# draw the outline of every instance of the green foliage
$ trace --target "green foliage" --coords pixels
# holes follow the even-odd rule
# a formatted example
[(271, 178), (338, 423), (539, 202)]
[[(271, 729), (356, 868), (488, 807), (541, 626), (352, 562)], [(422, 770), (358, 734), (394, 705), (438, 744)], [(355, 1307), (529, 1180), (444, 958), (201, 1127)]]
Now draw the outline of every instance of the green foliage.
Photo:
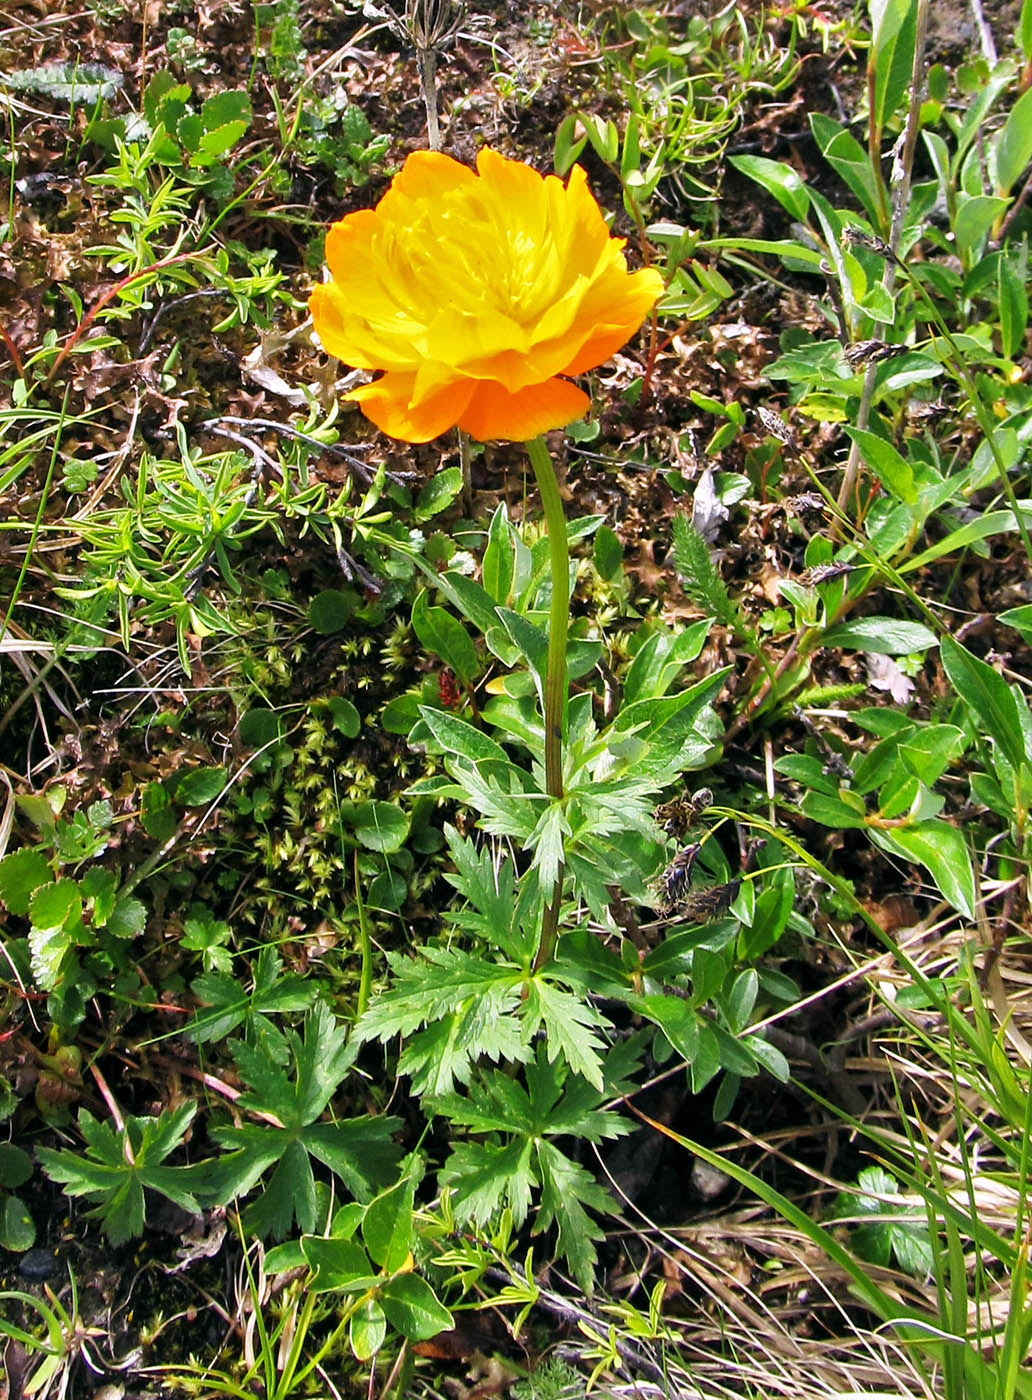
[(262, 1236), (283, 1237), (296, 1219), (300, 1231), (313, 1231), (318, 1221), (312, 1158), (329, 1169), (356, 1199), (366, 1200), (391, 1177), (399, 1156), (390, 1139), (398, 1120), (382, 1116), (322, 1122), (320, 1118), (354, 1060), (354, 1050), (346, 1044), (347, 1033), (321, 1002), (306, 1015), (302, 1035), (288, 1029), (284, 1033), (287, 1062), (264, 1039), (255, 1044), (235, 1042), (231, 1049), (240, 1074), (248, 1089), (237, 1098), (237, 1107), (261, 1118), (263, 1123), (214, 1128), (211, 1136), (227, 1150), (209, 1174), (206, 1188), (221, 1203), (250, 1195), (261, 1180), (262, 1192), (251, 1197), (243, 1216), (246, 1230)]
[(974, 918), (975, 878), (969, 850), (961, 830), (940, 816), (945, 799), (934, 790), (935, 784), (965, 750), (964, 732), (954, 725), (920, 725), (897, 713), (861, 710), (855, 716), (862, 728), (872, 728), (878, 740), (852, 764), (838, 766), (838, 775), (814, 753), (784, 756), (775, 761), (776, 770), (807, 788), (800, 807), (811, 820), (830, 827), (864, 830), (879, 848), (926, 867), (944, 897), (969, 918)]
[(201, 1180), (196, 1167), (165, 1165), (165, 1160), (181, 1145), (196, 1111), (196, 1105), (188, 1102), (155, 1118), (126, 1117), (124, 1123), (113, 1126), (100, 1122), (86, 1109), (79, 1111), (78, 1126), (85, 1143), (85, 1154), (40, 1147), (36, 1155), (44, 1171), (73, 1197), (83, 1197), (97, 1204), (88, 1214), (99, 1219), (111, 1243), (117, 1245), (142, 1233), (146, 1220), (145, 1189), (153, 1190), (195, 1215), (200, 1213), (196, 1192)]
[(688, 596), (725, 626), (741, 627), (740, 614), (730, 598), (720, 575), (710, 556), (710, 552), (700, 533), (684, 515), (676, 515), (673, 524), (674, 556), (677, 568)]
[(529, 1377), (516, 1383), (511, 1392), (514, 1400), (581, 1400), (585, 1393), (583, 1381), (578, 1372), (564, 1362), (549, 1358), (544, 1364), (533, 1371)]
[[(222, 1040), (242, 1025), (247, 1044), (266, 1044), (274, 1054), (281, 1041), (270, 1016), (309, 1009), (318, 993), (318, 986), (304, 980), (295, 973), (283, 973), (283, 961), (274, 947), (266, 945), (259, 949), (254, 962), (251, 988), (249, 992), (232, 977), (220, 971), (210, 971), (195, 980), (191, 989), (200, 1006), (188, 1029), (188, 1034), (200, 1044)], [(280, 1051), (277, 1057), (285, 1061), (285, 1053)]]
[(25, 1203), (15, 1192), (29, 1180), (33, 1171), (32, 1161), (28, 1154), (12, 1143), (0, 1143), (0, 1247), (17, 1252), (25, 1251), (33, 1246), (36, 1236), (34, 1220)]
[[(592, 18), (613, 100), (598, 104), (585, 86), (555, 136), (555, 168), (565, 176), (580, 157), (617, 181), (641, 260), (661, 269), (667, 289), (644, 376), (568, 436), (571, 491), (596, 457), (657, 478), (655, 573), (635, 579), (635, 512), (572, 518), (569, 579), (552, 578), (551, 540), (512, 493), (481, 514), (485, 479), (451, 464), (424, 481), (362, 442), (296, 327), (309, 286), (292, 251), (315, 227), (294, 186), (334, 179), (341, 195), (382, 173), (391, 142), (369, 122), (382, 109), (324, 71), (297, 0), (255, 6), (254, 81), (228, 92), (187, 28), (165, 32), (167, 61), (129, 117), (111, 71), (64, 64), (7, 75), (7, 91), (88, 110), (61, 129), (87, 167), (88, 220), (73, 197), (18, 220), (80, 253), (4, 336), (10, 403), (0, 411), (0, 489), (16, 514), (3, 526), (19, 576), (2, 641), (30, 765), (0, 817), (5, 1007), (40, 1071), (34, 1096), (12, 1072), (0, 1103), (21, 1143), (37, 1121), (72, 1129), (87, 1056), (97, 1069), (119, 1044), (144, 1050), (175, 1033), (208, 1079), (203, 1128), (191, 1101), (152, 1117), (78, 1115), (79, 1148), (40, 1148), (42, 1169), (87, 1205), (116, 1244), (144, 1230), (149, 1192), (194, 1211), (235, 1202), (243, 1236), (284, 1240), (263, 1258), (280, 1283), (271, 1304), (254, 1264), (255, 1360), (204, 1373), (205, 1387), (288, 1400), (345, 1344), (364, 1370), (389, 1347), (449, 1328), (458, 1292), (528, 1313), (542, 1298), (527, 1240), (590, 1292), (611, 1203), (586, 1151), (629, 1132), (619, 1100), (659, 1073), (712, 1098), (715, 1119), (790, 1079), (790, 1065), (767, 1030), (830, 963), (823, 939), (863, 958), (882, 933), (852, 897), (843, 867), (876, 896), (891, 869), (970, 922), (987, 917), (1002, 966), (1026, 891), (1032, 794), (1032, 721), (1021, 680), (1032, 623), (1012, 561), (997, 592), (994, 564), (1029, 536), (1028, 209), (1032, 0), (1022, 5), (1015, 57), (928, 70), (914, 183), (889, 247), (917, 26), (915, 0), (873, 3), (859, 122), (812, 112), (803, 163), (737, 153), (728, 164), (756, 189), (770, 237), (735, 235), (735, 201), (719, 200), (727, 141), (793, 80), (813, 42), (858, 32), (801, 4), (760, 20), (734, 8), (677, 22), (656, 8), (604, 7)], [(991, 957), (976, 967), (959, 937), (942, 983), (924, 980), (895, 949), (900, 1006), (933, 1013), (909, 1026), (927, 1060), (948, 1045), (964, 1196), (911, 1113), (890, 1133), (861, 1118), (880, 1163), (843, 1189), (829, 1229), (761, 1183), (756, 1189), (826, 1254), (950, 1399), (1026, 1395), (1028, 1085)], [(27, 1153), (0, 1145), (0, 1246), (31, 1246)], [(31, 1393), (41, 1393), (75, 1357), (78, 1315), (40, 1306)], [(588, 1344), (600, 1370), (628, 1360), (622, 1338), (662, 1335), (655, 1290), (647, 1314), (613, 1302)], [(565, 705), (546, 735), (551, 604), (570, 585)], [(769, 362), (755, 312), (764, 279), (804, 289), (815, 316), (782, 318)], [(1013, 1230), (980, 1220), (973, 1140), (1016, 1201)], [(657, 378), (684, 322), (708, 369), (684, 391)], [(575, 1372), (556, 1362), (514, 1388), (527, 1396), (583, 1391)], [(953, 641), (963, 607), (1003, 607), (988, 652), (977, 626)], [(836, 508), (827, 483), (848, 452), (859, 464), (860, 488)], [(7, 159), (13, 228), (25, 150), (14, 128)], [(911, 1272), (906, 1313), (869, 1265)], [(548, 17), (530, 22), (543, 51), (569, 37)], [(967, 1335), (1006, 1288), (997, 1334)], [(562, 749), (561, 798), (546, 774), (554, 736)], [(398, 1180), (400, 1121), (419, 1141)], [(700, 322), (740, 316), (732, 345)], [(19, 236), (28, 278), (41, 281), (32, 238)], [(649, 428), (653, 389), (674, 435)], [(371, 1115), (391, 1088), (405, 1119)], [(754, 370), (770, 380), (770, 407), (756, 404)], [(236, 402), (260, 389), (263, 419)], [(805, 160), (833, 173), (833, 200)]]
[(533, 1228), (537, 1233), (557, 1225), (559, 1250), (582, 1289), (591, 1292), (596, 1253), (593, 1243), (604, 1236), (587, 1212), (607, 1210), (610, 1198), (585, 1168), (566, 1155), (553, 1139), (568, 1137), (596, 1143), (631, 1131), (625, 1120), (601, 1107), (635, 1066), (635, 1049), (629, 1043), (610, 1051), (597, 1087), (568, 1070), (566, 1057), (551, 1060), (541, 1047), (525, 1067), (525, 1088), (500, 1070), (479, 1072), (468, 1096), (454, 1093), (437, 1096), (437, 1109), (482, 1140), (454, 1145), (441, 1179), (451, 1185), (456, 1216), (484, 1226), (506, 1207), (518, 1227), (527, 1218), (533, 1193), (540, 1194)]
[(322, 166), (332, 174), (340, 187), (365, 185), (387, 155), (391, 142), (388, 135), (376, 135), (362, 109), (351, 102), (343, 88), (338, 86), (326, 99), (307, 99), (302, 107), (296, 142), (297, 155), (304, 164)]
[[(860, 1258), (884, 1268), (894, 1262), (903, 1270), (923, 1279), (932, 1272), (933, 1252), (924, 1218), (923, 1204), (905, 1204), (900, 1195), (899, 1184), (892, 1175), (879, 1167), (869, 1167), (859, 1173), (856, 1192), (841, 1192), (835, 1206), (835, 1218), (848, 1218), (855, 1222), (850, 1236), (852, 1247)], [(918, 1217), (921, 1223), (910, 1223), (908, 1217)], [(857, 1216), (868, 1223), (855, 1224)]]
[(201, 186), (218, 199), (227, 200), (233, 192), (233, 180), (225, 159), (247, 131), (252, 119), (250, 99), (243, 90), (225, 90), (211, 94), (195, 110), (190, 84), (179, 82), (171, 71), (161, 70), (151, 77), (144, 93), (142, 117), (131, 125), (123, 119), (93, 119), (87, 135), (110, 150), (126, 150), (130, 144), (144, 147), (148, 161), (175, 171), (189, 184)]
[(453, 1319), (427, 1281), (412, 1271), (416, 1230), (413, 1215), (413, 1179), (411, 1174), (378, 1195), (362, 1209), (344, 1209), (337, 1214), (328, 1236), (304, 1236), (300, 1248), (312, 1275), (306, 1289), (313, 1295), (339, 1294), (356, 1301), (346, 1305), (344, 1319), (348, 1324), (351, 1349), (358, 1360), (368, 1360), (382, 1346), (389, 1325), (410, 1341), (423, 1341), (453, 1326)]
[(74, 1025), (83, 1017), (86, 1001), (103, 984), (113, 982), (130, 968), (130, 946), (144, 931), (147, 910), (142, 901), (120, 884), (118, 874), (97, 864), (78, 875), (78, 868), (99, 856), (109, 844), (114, 816), (110, 804), (100, 800), (67, 816), (56, 816), (47, 801), (36, 801), (29, 810), (41, 825), (41, 842), (12, 851), (0, 861), (0, 898), (10, 914), (28, 920), (27, 948), (31, 973), (37, 987), (48, 994), (48, 1009), (55, 1022), (66, 1027)]

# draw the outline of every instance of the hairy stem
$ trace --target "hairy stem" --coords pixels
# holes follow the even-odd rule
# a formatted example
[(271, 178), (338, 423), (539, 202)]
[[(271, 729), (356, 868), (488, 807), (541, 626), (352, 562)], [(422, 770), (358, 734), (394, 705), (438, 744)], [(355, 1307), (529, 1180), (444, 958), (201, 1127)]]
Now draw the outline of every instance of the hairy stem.
[[(569, 553), (564, 513), (554, 466), (543, 439), (539, 437), (527, 442), (527, 448), (542, 502), (550, 551), (552, 589), (546, 674), (543, 691), (545, 780), (547, 793), (555, 800), (563, 798), (562, 747), (564, 712), (567, 694), (566, 661), (569, 615)], [(561, 899), (562, 870), (544, 913), (540, 940), (534, 963), (535, 971), (546, 964), (554, 951)]]

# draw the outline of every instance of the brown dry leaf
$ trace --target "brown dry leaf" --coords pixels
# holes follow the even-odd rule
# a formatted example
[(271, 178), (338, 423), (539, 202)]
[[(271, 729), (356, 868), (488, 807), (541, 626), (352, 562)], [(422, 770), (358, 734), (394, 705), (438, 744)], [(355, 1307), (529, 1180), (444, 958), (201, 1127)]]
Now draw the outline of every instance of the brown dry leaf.
[(913, 900), (906, 896), (898, 894), (892, 894), (879, 901), (873, 900), (862, 900), (865, 908), (885, 934), (893, 934), (899, 930), (913, 928), (921, 921)]

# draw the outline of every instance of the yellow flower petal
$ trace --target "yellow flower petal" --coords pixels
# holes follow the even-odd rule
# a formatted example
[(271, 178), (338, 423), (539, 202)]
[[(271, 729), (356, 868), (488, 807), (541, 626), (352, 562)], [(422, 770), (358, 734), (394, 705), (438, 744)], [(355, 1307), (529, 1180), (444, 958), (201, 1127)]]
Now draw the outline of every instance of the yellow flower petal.
[(344, 398), (358, 403), (364, 414), (382, 431), (393, 438), (414, 443), (429, 441), (457, 424), (473, 395), (474, 385), (472, 381), (451, 381), (417, 404), (412, 401), (415, 375), (390, 372), (378, 380), (347, 393)]
[(545, 382), (530, 386), (516, 393), (509, 393), (502, 385), (489, 381), (479, 381), (469, 404), (457, 421), (459, 427), (479, 441), (494, 440), (524, 441), (556, 428), (563, 427), (585, 415), (590, 406), (590, 399), (581, 389), (566, 380), (551, 379)]
[(478, 155), (476, 173), (439, 152), (412, 154), (376, 208), (350, 215), (329, 229), (325, 250), (333, 281), (313, 291), (310, 306), (317, 333), (326, 349), (351, 365), (385, 371), (384, 377), (352, 395), (371, 419), (392, 435), (420, 442), (458, 421), (477, 437), (519, 440), (576, 419), (587, 407), (586, 396), (556, 376), (578, 374), (603, 362), (632, 336), (664, 289), (656, 271), (628, 272), (620, 239), (612, 238), (579, 166), (565, 183), (485, 148)]

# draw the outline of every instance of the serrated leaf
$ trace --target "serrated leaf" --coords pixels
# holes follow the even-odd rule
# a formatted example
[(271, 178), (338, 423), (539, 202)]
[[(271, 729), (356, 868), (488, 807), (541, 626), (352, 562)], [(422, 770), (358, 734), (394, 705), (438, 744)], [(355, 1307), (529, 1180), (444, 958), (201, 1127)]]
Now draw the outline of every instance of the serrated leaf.
[(0, 897), (10, 913), (21, 916), (28, 914), (30, 901), (35, 891), (52, 880), (52, 874), (48, 863), (40, 848), (22, 848), (8, 854), (0, 861)]
[(31, 896), (28, 913), (33, 924), (29, 936), (29, 947), (34, 978), (42, 990), (53, 991), (58, 987), (65, 956), (79, 945), (80, 939), (87, 941), (81, 917), (83, 905), (78, 886), (74, 880), (65, 879), (40, 887)]
[(241, 123), (244, 129), (250, 124), (252, 114), (251, 103), (247, 92), (239, 89), (231, 89), (217, 92), (206, 99), (202, 106), (201, 113), (206, 130), (212, 131), (228, 123)]
[(143, 902), (134, 896), (125, 896), (117, 901), (111, 914), (104, 922), (105, 929), (117, 938), (127, 939), (141, 936), (145, 930), (147, 918), (147, 910)]
[(52, 930), (65, 929), (78, 923), (81, 917), (83, 903), (80, 890), (76, 881), (66, 878), (37, 888), (31, 898), (28, 912), (33, 925), (40, 930)]
[(177, 822), (169, 794), (163, 782), (149, 782), (144, 789), (141, 801), (141, 820), (145, 831), (154, 841), (165, 842), (175, 833)]
[(144, 1188), (154, 1189), (191, 1213), (201, 1213), (194, 1191), (198, 1175), (194, 1168), (162, 1166), (164, 1159), (180, 1145), (193, 1118), (197, 1105), (190, 1103), (151, 1119), (126, 1116), (122, 1130), (96, 1120), (85, 1108), (79, 1112), (79, 1128), (86, 1144), (85, 1155), (43, 1148), (37, 1149), (37, 1159), (48, 1176), (61, 1184), (68, 1195), (83, 1196), (97, 1203), (91, 1214), (101, 1219), (106, 1234), (113, 1244), (120, 1244), (142, 1232), (146, 1217)]
[(576, 1282), (587, 1295), (592, 1294), (597, 1254), (593, 1243), (604, 1238), (604, 1231), (592, 1221), (582, 1203), (586, 1203), (596, 1210), (606, 1212), (613, 1205), (608, 1195), (581, 1165), (570, 1160), (549, 1141), (538, 1143), (537, 1153), (541, 1178), (541, 1203), (535, 1226), (536, 1232), (545, 1229), (554, 1221), (558, 1228), (557, 1253), (567, 1259)]
[(481, 1227), (487, 1225), (505, 1203), (510, 1210), (517, 1229), (524, 1222), (530, 1209), (533, 1189), (538, 1183), (531, 1166), (532, 1144), (528, 1139), (516, 1137), (505, 1144), (460, 1142), (454, 1145), (441, 1179), (451, 1185), (453, 1206), (458, 1219), (472, 1221)]
[(415, 519), (421, 522), (431, 518), (448, 507), (462, 489), (462, 470), (458, 467), (449, 467), (437, 473), (424, 484), (418, 495), (414, 511)]
[(248, 1040), (267, 1040), (274, 1032), (268, 1015), (309, 1009), (318, 995), (318, 987), (292, 973), (282, 974), (282, 959), (272, 946), (264, 946), (255, 960), (253, 989), (249, 993), (233, 978), (218, 972), (206, 974), (192, 984), (193, 995), (203, 1005), (187, 1028), (187, 1033), (198, 1042), (218, 1041), (242, 1024), (246, 1027)]
[(553, 1062), (560, 1056), (571, 1071), (582, 1076), (600, 1092), (604, 1086), (601, 1054), (605, 1046), (599, 1032), (607, 1023), (586, 1001), (557, 987), (539, 975), (528, 981), (522, 1007), (525, 1035), (532, 1037), (540, 1026), (544, 1029), (549, 1060)]

